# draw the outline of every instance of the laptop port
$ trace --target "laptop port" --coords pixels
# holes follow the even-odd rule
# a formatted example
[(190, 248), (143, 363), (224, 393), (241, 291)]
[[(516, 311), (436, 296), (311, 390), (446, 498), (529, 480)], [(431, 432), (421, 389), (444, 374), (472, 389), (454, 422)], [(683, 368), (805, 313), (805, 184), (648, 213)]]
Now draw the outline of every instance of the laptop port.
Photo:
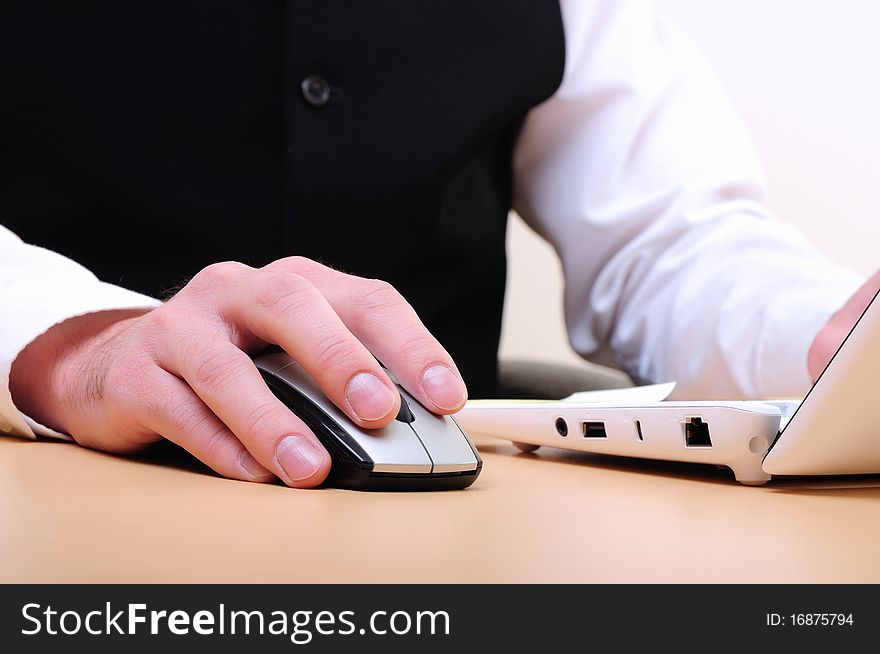
[(604, 422), (582, 422), (582, 432), (584, 438), (607, 438), (607, 435)]
[(556, 429), (560, 436), (566, 437), (568, 433), (568, 429), (566, 421), (562, 417), (558, 417), (555, 422)]
[(686, 447), (712, 447), (708, 423), (706, 423), (699, 417), (693, 417), (686, 420), (684, 424), (685, 438)]
[(642, 432), (641, 423), (638, 419), (634, 421), (638, 441), (642, 442), (644, 441), (644, 437)]

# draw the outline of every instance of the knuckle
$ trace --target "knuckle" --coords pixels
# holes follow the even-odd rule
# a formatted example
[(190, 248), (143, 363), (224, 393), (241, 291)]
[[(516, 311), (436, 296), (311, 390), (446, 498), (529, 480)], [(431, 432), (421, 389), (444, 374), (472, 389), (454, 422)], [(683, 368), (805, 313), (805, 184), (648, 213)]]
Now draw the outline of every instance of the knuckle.
[(292, 273), (300, 274), (318, 265), (320, 265), (306, 257), (297, 255), (283, 258), (269, 265), (276, 266)]
[(353, 301), (355, 305), (365, 312), (384, 311), (399, 309), (408, 306), (407, 302), (394, 286), (384, 280), (369, 280), (355, 293)]
[(159, 399), (156, 403), (156, 410), (166, 417), (177, 423), (181, 432), (188, 434), (196, 434), (203, 423), (205, 418), (201, 412), (194, 410), (193, 403), (186, 393), (175, 393), (165, 399)]
[(240, 373), (240, 362), (234, 357), (229, 356), (225, 349), (216, 347), (209, 344), (197, 347), (193, 355), (193, 361), (190, 367), (193, 383), (198, 386), (206, 388), (217, 388), (229, 383)]
[(211, 423), (210, 428), (203, 437), (203, 441), (201, 449), (204, 462), (209, 464), (223, 461), (229, 444), (229, 435), (226, 427), (221, 424), (213, 424), (214, 422), (210, 416), (196, 416), (192, 420), (198, 428), (204, 429), (207, 423)]
[(295, 314), (305, 309), (307, 305), (313, 297), (313, 287), (301, 276), (288, 273), (272, 273), (264, 276), (254, 298), (254, 302), (261, 308), (283, 315)]
[(399, 351), (401, 355), (408, 364), (420, 365), (428, 360), (437, 358), (437, 351), (441, 348), (436, 340), (428, 333), (413, 333), (403, 336), (399, 344)]
[(315, 348), (315, 364), (318, 370), (355, 368), (357, 357), (351, 339), (342, 334), (332, 333), (324, 335), (318, 339)]
[(365, 330), (378, 327), (391, 330), (399, 329), (401, 325), (409, 322), (410, 314), (414, 313), (411, 306), (401, 294), (389, 283), (381, 280), (368, 280), (368, 282), (356, 289), (351, 301), (354, 311), (348, 315), (355, 330)]
[(219, 306), (212, 302), (203, 302), (186, 299), (179, 295), (151, 312), (148, 328), (143, 332), (144, 344), (157, 358), (162, 358), (167, 351), (176, 349), (172, 343), (188, 343), (197, 342), (207, 334), (222, 335), (231, 341), (238, 336), (238, 326), (224, 317), (219, 311)]
[(226, 286), (250, 269), (249, 267), (242, 263), (234, 261), (225, 261), (212, 264), (204, 268), (196, 274), (187, 286), (191, 286), (212, 288), (218, 286)]
[(172, 301), (156, 308), (148, 314), (150, 321), (159, 331), (164, 333), (174, 330), (182, 323), (184, 316), (177, 308), (178, 301)]
[(281, 420), (281, 417), (279, 408), (269, 403), (259, 403), (250, 409), (244, 420), (244, 431), (241, 435), (242, 440), (249, 443), (258, 442), (276, 437), (279, 432), (278, 426)]

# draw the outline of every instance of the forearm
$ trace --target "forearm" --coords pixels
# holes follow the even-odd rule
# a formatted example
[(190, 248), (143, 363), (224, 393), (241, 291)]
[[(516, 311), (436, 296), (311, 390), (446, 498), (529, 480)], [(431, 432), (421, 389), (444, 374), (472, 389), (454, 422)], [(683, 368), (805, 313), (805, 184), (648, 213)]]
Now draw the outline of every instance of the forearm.
[[(589, 358), (624, 368), (642, 381), (679, 381), (678, 393), (696, 397), (759, 397), (800, 394), (809, 387), (807, 356), (815, 337), (861, 282), (860, 277), (822, 256), (794, 228), (774, 219), (768, 210), (762, 170), (746, 130), (699, 52), (676, 29), (655, 20), (648, 2), (580, 3), (564, 2), (568, 59), (565, 80), (555, 96), (529, 114), (517, 146), (515, 206), (522, 216), (554, 245), (563, 263), (567, 328), (574, 349)], [(602, 31), (590, 30), (601, 10)]]
[[(613, 323), (609, 344), (623, 363), (641, 380), (678, 380), (677, 396), (693, 398), (759, 398), (800, 396), (807, 391), (811, 382), (809, 354), (816, 338), (862, 282), (857, 275), (825, 258), (792, 228), (764, 215), (720, 214), (717, 218), (687, 228), (680, 238), (666, 246), (644, 269), (628, 268), (628, 286), (615, 287), (614, 279), (602, 280), (590, 300), (597, 322)], [(609, 310), (613, 297), (616, 304)]]

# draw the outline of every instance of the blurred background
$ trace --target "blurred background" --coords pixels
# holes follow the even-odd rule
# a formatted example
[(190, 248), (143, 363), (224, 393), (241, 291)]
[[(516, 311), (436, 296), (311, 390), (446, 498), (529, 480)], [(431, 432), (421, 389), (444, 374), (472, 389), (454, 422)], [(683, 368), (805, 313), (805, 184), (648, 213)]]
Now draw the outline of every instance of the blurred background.
[[(674, 22), (700, 46), (750, 130), (767, 173), (770, 208), (782, 219), (799, 226), (820, 249), (866, 276), (880, 267), (880, 200), (874, 198), (880, 182), (880, 85), (877, 64), (880, 60), (880, 41), (875, 34), (880, 20), (880, 4), (863, 0), (701, 0), (657, 0), (657, 16)], [(568, 345), (562, 311), (562, 283), (560, 267), (553, 250), (514, 216), (508, 232), (509, 271), (507, 297), (501, 347), (501, 358), (533, 359), (563, 363), (581, 360)]]

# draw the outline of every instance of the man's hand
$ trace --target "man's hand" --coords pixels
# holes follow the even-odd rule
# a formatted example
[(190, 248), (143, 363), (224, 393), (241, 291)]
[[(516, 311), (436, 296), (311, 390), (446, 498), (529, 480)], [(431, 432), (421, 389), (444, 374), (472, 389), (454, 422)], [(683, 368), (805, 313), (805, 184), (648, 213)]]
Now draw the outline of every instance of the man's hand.
[(829, 321), (813, 341), (808, 356), (808, 369), (812, 380), (816, 381), (840, 346), (880, 289), (880, 271), (865, 283)]
[(67, 320), (36, 339), (16, 358), (9, 377), (15, 405), (35, 420), (73, 436), (79, 444), (114, 452), (132, 452), (163, 437), (176, 442), (223, 476), (247, 481), (269, 481), (277, 477), (290, 486), (311, 487), (322, 483), (330, 470), (330, 457), (309, 429), (271, 393), (248, 355), (270, 344), (280, 345), (315, 379), (327, 396), (357, 424), (371, 429), (387, 425), (399, 411), (400, 395), (373, 355), (378, 356), (417, 399), (439, 415), (460, 410), (466, 399), (466, 388), (449, 354), (429, 333), (408, 303), (387, 283), (350, 276), (296, 256), (256, 269), (231, 261), (206, 267), (165, 305), (147, 312), (105, 311)]

